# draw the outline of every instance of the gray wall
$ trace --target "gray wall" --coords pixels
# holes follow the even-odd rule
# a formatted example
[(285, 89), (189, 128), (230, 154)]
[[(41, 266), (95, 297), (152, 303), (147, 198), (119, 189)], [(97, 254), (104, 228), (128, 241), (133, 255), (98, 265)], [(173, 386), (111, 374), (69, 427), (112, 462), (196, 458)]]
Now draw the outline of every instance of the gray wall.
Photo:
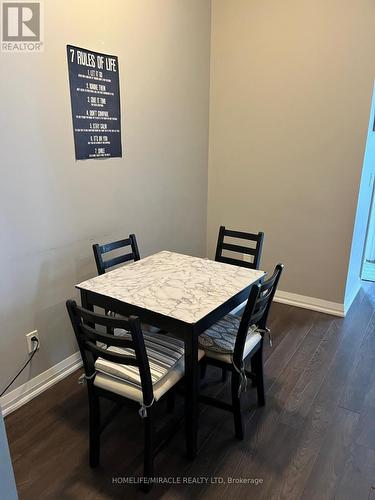
[[(45, 0), (45, 51), (41, 54), (0, 54), (1, 74), (1, 177), (0, 192), (1, 256), (2, 268), (0, 294), (0, 379), (3, 387), (27, 357), (25, 334), (37, 328), (40, 334), (41, 349), (15, 387), (72, 354), (77, 348), (65, 309), (65, 300), (75, 295), (74, 284), (96, 274), (91, 244), (125, 236), (131, 232), (137, 233), (142, 256), (164, 249), (202, 256), (206, 253), (207, 165), (208, 137), (210, 10), (209, 0), (150, 0), (86, 1)], [(119, 56), (124, 158), (75, 163), (66, 59), (66, 43)]]
[[(96, 274), (90, 244), (136, 232), (143, 256), (164, 248), (202, 256), (206, 254), (206, 228), (208, 235), (208, 255), (212, 256), (219, 224), (245, 229), (266, 231), (262, 268), (269, 270), (280, 260), (287, 265), (281, 285), (282, 290), (343, 303), (344, 293), (372, 91), (375, 44), (373, 25), (375, 6), (368, 0), (297, 1), (213, 0), (210, 97), (210, 0), (143, 0), (80, 1), (45, 0), (45, 52), (41, 54), (0, 54), (2, 107), (0, 116), (2, 135), (0, 209), (2, 273), (0, 292), (0, 381), (7, 382), (26, 357), (25, 333), (39, 329), (42, 349), (15, 387), (77, 351), (65, 310), (65, 299), (75, 295), (74, 284)], [(122, 104), (124, 158), (102, 161), (75, 162), (73, 144), (65, 49), (67, 43), (119, 55)], [(207, 160), (209, 165), (208, 211), (207, 215)], [(210, 110), (210, 135), (208, 143), (208, 106)]]
[(375, 4), (368, 0), (261, 0), (212, 0), (210, 129), (208, 217), (208, 234), (209, 256), (213, 254), (219, 224), (266, 233), (262, 267), (269, 271), (280, 260), (287, 266), (280, 285), (282, 290), (312, 297), (343, 303), (359, 183), (363, 160), (374, 76), (375, 37), (374, 32)]

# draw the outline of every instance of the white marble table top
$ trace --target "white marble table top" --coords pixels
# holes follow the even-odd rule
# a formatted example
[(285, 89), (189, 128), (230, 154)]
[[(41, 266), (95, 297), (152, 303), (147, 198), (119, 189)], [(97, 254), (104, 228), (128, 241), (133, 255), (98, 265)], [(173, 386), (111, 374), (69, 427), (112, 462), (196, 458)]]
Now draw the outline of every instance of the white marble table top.
[(264, 272), (167, 251), (162, 251), (155, 254), (78, 284), (77, 288), (97, 293), (161, 314), (189, 323), (195, 323), (235, 295), (264, 276)]

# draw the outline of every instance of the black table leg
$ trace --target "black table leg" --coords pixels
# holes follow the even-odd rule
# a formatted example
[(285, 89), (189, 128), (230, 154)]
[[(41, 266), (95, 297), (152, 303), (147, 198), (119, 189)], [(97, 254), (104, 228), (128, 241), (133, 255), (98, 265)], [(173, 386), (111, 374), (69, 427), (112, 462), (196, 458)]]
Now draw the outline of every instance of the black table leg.
[[(81, 306), (85, 309), (89, 310), (90, 311), (94, 311), (94, 307), (89, 301), (87, 292), (85, 290), (81, 289), (80, 291), (81, 299)], [(89, 323), (88, 326), (95, 327), (95, 325), (91, 323)]]
[(189, 332), (185, 340), (185, 376), (186, 380), (185, 399), (185, 413), (186, 435), (186, 442), (188, 458), (193, 459), (197, 456), (197, 441), (198, 419), (199, 376), (198, 375), (199, 370), (198, 359), (198, 347), (197, 336), (193, 332)]
[(89, 302), (87, 293), (85, 290), (81, 289), (80, 291), (81, 299), (81, 303), (82, 307), (88, 310), (93, 311), (94, 309), (93, 305)]

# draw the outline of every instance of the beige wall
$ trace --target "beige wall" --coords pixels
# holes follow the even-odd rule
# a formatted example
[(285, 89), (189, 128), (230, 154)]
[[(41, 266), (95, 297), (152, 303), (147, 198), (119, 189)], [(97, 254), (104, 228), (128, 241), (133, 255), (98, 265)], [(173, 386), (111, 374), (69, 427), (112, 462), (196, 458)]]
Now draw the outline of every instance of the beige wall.
[(286, 269), (280, 286), (282, 290), (336, 302), (343, 303), (344, 293), (360, 176), (362, 166), (375, 69), (375, 4), (370, 0), (212, 0), (212, 25), (208, 222), (209, 256), (213, 254), (219, 224), (239, 229), (266, 232), (262, 268), (269, 270), (279, 261), (285, 262)]
[[(342, 303), (365, 143), (374, 72), (375, 37), (375, 7), (372, 0), (261, 0), (212, 0), (211, 96), (209, 101), (210, 33), (210, 0), (144, 0), (80, 1), (45, 0), (45, 52), (41, 54), (0, 54), (2, 110), (0, 209), (2, 274), (0, 292), (0, 379), (4, 385), (26, 358), (25, 333), (38, 328), (42, 346), (30, 369), (20, 378), (16, 386), (77, 351), (65, 309), (65, 299), (74, 295), (74, 284), (96, 273), (90, 244), (136, 232), (143, 256), (164, 248), (197, 255), (206, 254), (208, 108), (210, 103), (208, 218), (208, 254), (212, 256), (219, 224), (245, 230), (266, 231), (262, 268), (270, 271), (278, 260), (287, 264), (281, 286), (283, 290)], [(119, 55), (124, 159), (75, 162), (73, 143), (65, 47), (67, 43)]]
[[(1, 76), (1, 164), (0, 205), (1, 242), (0, 331), (0, 380), (3, 387), (27, 357), (25, 334), (37, 328), (40, 334), (41, 349), (16, 386), (62, 360), (77, 350), (65, 308), (66, 299), (75, 295), (74, 284), (96, 273), (90, 244), (137, 233), (142, 256), (164, 249), (204, 256), (206, 252), (206, 235), (210, 6), (209, 0), (123, 0), (102, 2), (98, 0), (45, 0), (45, 51), (41, 54), (0, 54)], [(66, 59), (66, 43), (119, 56), (123, 146), (123, 159), (75, 162)]]

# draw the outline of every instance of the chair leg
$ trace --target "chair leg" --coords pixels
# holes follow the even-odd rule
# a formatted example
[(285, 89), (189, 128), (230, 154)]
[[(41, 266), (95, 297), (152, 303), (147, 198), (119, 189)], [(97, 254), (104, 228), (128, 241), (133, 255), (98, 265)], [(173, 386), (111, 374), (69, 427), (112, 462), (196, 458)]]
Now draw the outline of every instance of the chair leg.
[(172, 388), (172, 390), (169, 390), (167, 394), (167, 409), (168, 413), (172, 413), (174, 411), (175, 405), (175, 392)]
[(151, 491), (152, 483), (148, 482), (153, 476), (154, 471), (153, 470), (154, 453), (153, 440), (153, 421), (152, 408), (147, 408), (147, 417), (144, 418), (144, 475), (144, 482), (142, 488), (145, 492)]
[[(255, 368), (256, 370), (255, 364), (253, 358), (253, 356), (250, 361), (251, 367), (251, 371), (254, 375), (255, 373)], [(251, 385), (254, 389), (256, 386), (256, 382), (255, 378), (252, 378), (251, 383)]]
[(89, 392), (89, 459), (90, 467), (94, 468), (98, 466), (100, 461), (100, 404), (99, 397), (95, 394), (93, 388)]
[(240, 384), (240, 375), (236, 372), (232, 372), (231, 382), (232, 404), (233, 410), (235, 431), (235, 435), (238, 439), (243, 440), (244, 436), (243, 425), (242, 420), (241, 405), (240, 398), (238, 392)]
[(263, 346), (261, 345), (257, 352), (253, 356), (251, 362), (256, 378), (255, 377), (257, 392), (258, 406), (264, 406), (265, 404), (264, 378), (263, 367)]
[(226, 382), (227, 380), (227, 373), (228, 373), (226, 369), (224, 368), (222, 368), (222, 382)]
[(205, 359), (203, 359), (200, 363), (200, 378), (203, 380), (205, 378), (207, 369), (207, 363)]

